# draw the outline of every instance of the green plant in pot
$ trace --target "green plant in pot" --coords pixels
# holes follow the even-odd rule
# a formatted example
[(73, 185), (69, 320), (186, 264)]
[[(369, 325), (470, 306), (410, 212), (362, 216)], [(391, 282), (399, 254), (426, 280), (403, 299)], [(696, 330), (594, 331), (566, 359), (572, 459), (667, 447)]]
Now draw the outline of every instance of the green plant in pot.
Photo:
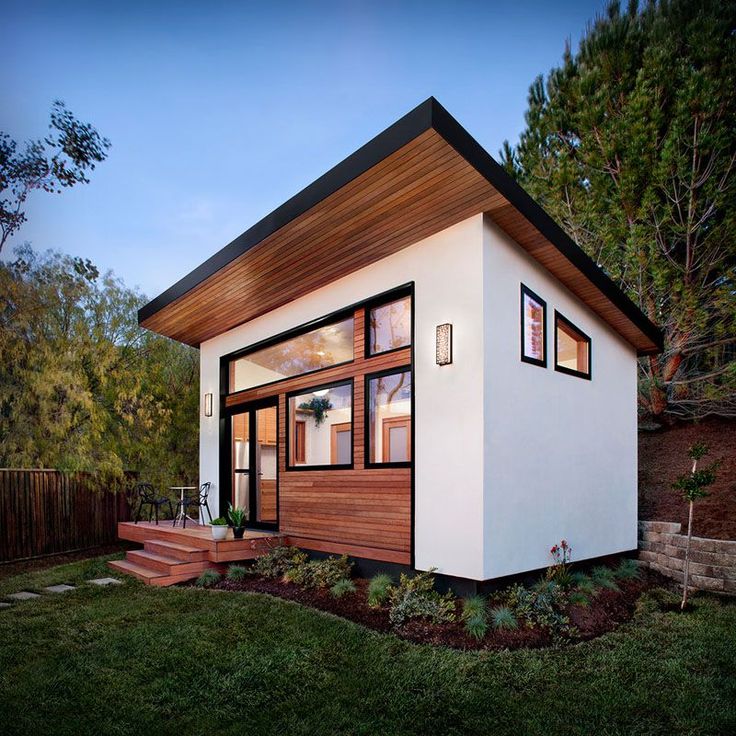
[(300, 409), (312, 412), (316, 426), (320, 426), (325, 420), (327, 416), (327, 412), (333, 408), (333, 405), (328, 397), (324, 396), (315, 396), (306, 402), (302, 402), (299, 406)]
[(222, 517), (218, 517), (212, 521), (210, 525), (213, 539), (219, 541), (225, 540), (228, 532), (228, 523), (226, 519)]
[(245, 509), (238, 507), (234, 507), (230, 502), (228, 510), (228, 516), (233, 529), (234, 537), (237, 539), (242, 539), (245, 531), (245, 524), (247, 517), (247, 513)]

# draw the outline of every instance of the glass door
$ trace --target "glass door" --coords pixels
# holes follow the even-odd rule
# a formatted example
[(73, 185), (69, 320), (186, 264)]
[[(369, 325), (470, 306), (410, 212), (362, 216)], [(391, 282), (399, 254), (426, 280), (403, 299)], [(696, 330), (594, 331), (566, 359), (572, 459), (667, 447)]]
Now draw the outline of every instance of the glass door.
[(278, 525), (278, 419), (277, 398), (266, 401), (231, 416), (232, 497), (233, 505), (246, 510), (247, 526), (254, 528), (276, 529)]

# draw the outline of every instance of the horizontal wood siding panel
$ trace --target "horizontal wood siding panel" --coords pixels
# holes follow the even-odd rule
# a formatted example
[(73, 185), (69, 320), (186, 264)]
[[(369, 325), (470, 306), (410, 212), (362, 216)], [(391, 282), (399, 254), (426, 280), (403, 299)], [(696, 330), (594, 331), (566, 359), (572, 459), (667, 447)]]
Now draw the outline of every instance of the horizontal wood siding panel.
[[(365, 309), (359, 308), (354, 311), (354, 360), (350, 363), (282, 381), (277, 384), (242, 391), (226, 398), (226, 406), (230, 407), (277, 395), (279, 400), (279, 532), (290, 537), (308, 539), (322, 551), (337, 551), (338, 547), (327, 549), (330, 544), (339, 546), (340, 550), (361, 550), (347, 553), (379, 560), (408, 562), (411, 544), (411, 468), (365, 468), (364, 429), (365, 425), (364, 386), (366, 374), (411, 365), (411, 349), (407, 348), (365, 359)], [(348, 379), (354, 381), (353, 416), (353, 469), (318, 470), (286, 469), (287, 428), (286, 393), (308, 389), (318, 385)]]

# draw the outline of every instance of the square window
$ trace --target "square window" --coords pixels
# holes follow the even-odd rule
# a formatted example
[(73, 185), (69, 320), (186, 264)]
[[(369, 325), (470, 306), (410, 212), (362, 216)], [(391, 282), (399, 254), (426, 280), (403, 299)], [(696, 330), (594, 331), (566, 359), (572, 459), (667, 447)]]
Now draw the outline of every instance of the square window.
[(591, 367), (590, 363), (591, 341), (589, 337), (559, 313), (555, 312), (555, 370), (572, 375), (588, 379), (591, 377)]
[(352, 444), (353, 428), (352, 401), (353, 397), (352, 382), (319, 387), (288, 397), (288, 446), (289, 469), (296, 469), (302, 467), (328, 467), (332, 466), (347, 467), (353, 465)]
[(521, 360), (542, 367), (546, 367), (546, 302), (522, 284), (521, 289)]
[(412, 377), (409, 369), (367, 378), (368, 411), (368, 454), (369, 464), (410, 464), (412, 457)]

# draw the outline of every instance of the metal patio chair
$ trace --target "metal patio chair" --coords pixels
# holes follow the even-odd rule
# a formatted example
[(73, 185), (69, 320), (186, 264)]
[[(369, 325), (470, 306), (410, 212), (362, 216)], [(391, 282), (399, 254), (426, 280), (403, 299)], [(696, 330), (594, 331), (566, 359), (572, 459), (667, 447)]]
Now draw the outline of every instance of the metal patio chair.
[(206, 509), (210, 522), (212, 521), (212, 517), (210, 509), (208, 505), (208, 497), (211, 486), (211, 482), (204, 482), (200, 487), (197, 496), (190, 497), (186, 496), (177, 503), (176, 512), (174, 519), (174, 525), (175, 527), (181, 510), (183, 516), (182, 520), (183, 528), (186, 528), (187, 514), (188, 509), (192, 507), (197, 507), (198, 511), (198, 517), (201, 524), (203, 517), (203, 513), (202, 509)]
[(133, 492), (138, 495), (139, 503), (135, 518), (135, 523), (137, 524), (144, 506), (149, 506), (149, 523), (155, 514), (155, 522), (158, 526), (159, 518), (159, 507), (167, 503), (172, 519), (173, 517), (173, 510), (171, 502), (169, 498), (156, 495), (153, 485), (150, 483), (137, 483)]

